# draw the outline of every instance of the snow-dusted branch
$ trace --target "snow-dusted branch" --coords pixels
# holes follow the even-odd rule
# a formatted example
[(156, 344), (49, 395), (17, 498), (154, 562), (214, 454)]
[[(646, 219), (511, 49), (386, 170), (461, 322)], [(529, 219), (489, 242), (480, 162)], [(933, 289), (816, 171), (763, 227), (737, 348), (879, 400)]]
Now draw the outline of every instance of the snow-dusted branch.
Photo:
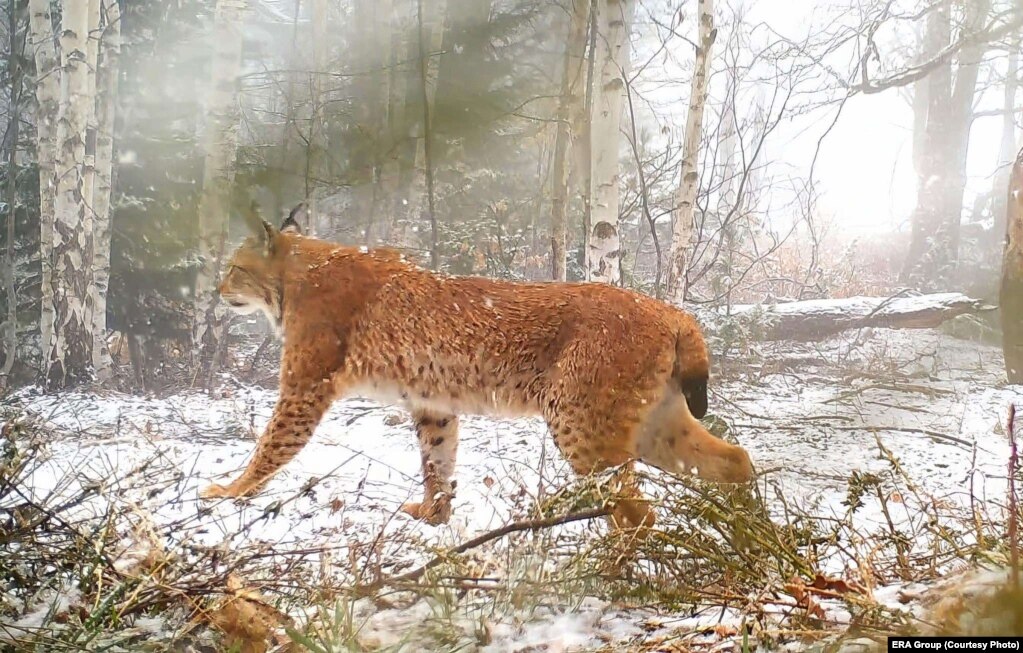
[(768, 306), (758, 305), (732, 306), (732, 314), (758, 323), (763, 330), (762, 337), (767, 340), (818, 340), (853, 328), (874, 327), (897, 329), (933, 328), (959, 315), (991, 310), (983, 302), (960, 293), (939, 293), (911, 297), (899, 296), (886, 298), (868, 297), (857, 297), (790, 302)]

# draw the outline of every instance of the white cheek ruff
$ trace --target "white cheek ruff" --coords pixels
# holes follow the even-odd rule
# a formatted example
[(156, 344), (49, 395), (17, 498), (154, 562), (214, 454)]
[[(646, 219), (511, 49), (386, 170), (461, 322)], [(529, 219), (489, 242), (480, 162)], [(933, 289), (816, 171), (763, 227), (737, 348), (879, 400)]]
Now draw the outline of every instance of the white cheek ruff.
[[(234, 313), (241, 315), (250, 315), (258, 313), (265, 315), (271, 326), (278, 335), (282, 335), (282, 307), (279, 301), (270, 304), (263, 297), (240, 293), (220, 295), (222, 299)], [(274, 299), (278, 299), (279, 295), (274, 295)]]
[(235, 303), (231, 301), (225, 301), (233, 312), (242, 315), (249, 315), (265, 309), (260, 303), (246, 300), (242, 303)]

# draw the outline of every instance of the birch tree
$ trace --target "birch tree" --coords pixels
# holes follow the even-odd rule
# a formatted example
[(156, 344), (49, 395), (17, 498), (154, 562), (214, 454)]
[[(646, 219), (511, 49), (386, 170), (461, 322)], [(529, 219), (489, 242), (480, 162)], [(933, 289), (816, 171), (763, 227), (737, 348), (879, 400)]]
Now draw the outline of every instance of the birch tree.
[(584, 60), (589, 12), (590, 0), (572, 0), (569, 6), (568, 31), (563, 60), (557, 116), (557, 128), (552, 168), (551, 247), (552, 261), (552, 279), (563, 282), (567, 277), (567, 208), (569, 196), (570, 166), (569, 148), (573, 137), (571, 116), (583, 110), (583, 81), (585, 73)]
[(695, 208), (699, 182), (699, 173), (697, 169), (698, 154), (702, 138), (702, 126), (707, 97), (712, 50), (716, 35), (713, 0), (698, 0), (698, 37), (683, 147), (683, 157), (681, 165), (681, 177), (673, 224), (669, 258), (666, 296), (669, 300), (680, 304), (685, 299), (687, 258), (686, 254), (691, 243), (694, 226)]
[(5, 201), (6, 205), (5, 244), (3, 278), (5, 300), (7, 304), (6, 316), (0, 316), (0, 336), (3, 340), (3, 361), (0, 367), (0, 379), (6, 384), (15, 363), (18, 342), (17, 331), (18, 323), (17, 308), (15, 244), (15, 228), (18, 200), (18, 171), (20, 128), (23, 97), (23, 68), (21, 62), (25, 55), (25, 33), (21, 31), (23, 12), (12, 4), (8, 9), (8, 27), (9, 49), (7, 62), (7, 72), (10, 80), (9, 121), (4, 144), (7, 148)]
[(1000, 306), (1003, 336), (1003, 349), (1008, 382), (1014, 384), (1023, 384), (1023, 148), (1017, 156), (1012, 169), (1009, 186), (1007, 190), (1006, 215), (1006, 234), (1003, 258), (1000, 294)]
[(43, 343), (47, 385), (53, 389), (90, 380), (93, 368), (94, 327), (93, 224), (91, 207), (86, 205), (86, 138), (90, 108), (95, 102), (94, 88), (90, 88), (87, 49), (92, 19), (90, 3), (69, 1), (63, 5), (60, 35), (61, 91), (56, 133), (54, 217), (53, 221), (50, 283), (52, 308), (44, 304), (43, 313), (53, 312), (53, 328), (49, 341)]
[(593, 112), (591, 120), (591, 226), (587, 255), (587, 276), (589, 280), (619, 285), (621, 280), (621, 243), (619, 229), (619, 159), (620, 127), (625, 88), (624, 78), (629, 74), (631, 49), (629, 36), (635, 10), (635, 0), (599, 0), (597, 4), (595, 64), (599, 66), (599, 76), (594, 91)]
[(99, 32), (100, 0), (85, 0), (88, 4), (88, 16), (89, 32), (86, 38), (85, 63), (87, 78), (87, 85), (94, 100), (84, 107), (86, 124), (85, 139), (85, 148), (82, 183), (82, 191), (85, 205), (90, 212), (93, 208), (95, 176), (96, 117), (97, 77), (99, 50)]
[(587, 53), (582, 82), (583, 87), (581, 103), (576, 103), (571, 109), (571, 165), (569, 175), (569, 189), (574, 189), (582, 204), (582, 212), (583, 240), (578, 263), (583, 269), (584, 278), (589, 278), (588, 263), (591, 226), (592, 172), (592, 126), (595, 65), (595, 53), (597, 40), (597, 14), (599, 10), (598, 0), (589, 0), (585, 52)]
[(120, 59), (121, 38), (120, 33), (120, 10), (118, 0), (106, 0), (102, 13), (103, 29), (99, 44), (100, 56), (96, 79), (97, 89), (96, 127), (92, 208), (94, 216), (94, 266), (95, 288), (94, 327), (96, 341), (94, 348), (94, 364), (98, 378), (103, 379), (108, 375), (111, 363), (106, 341), (107, 323), (107, 298), (110, 274), (111, 215), (111, 195), (113, 179), (113, 162), (114, 130)]
[(54, 326), (51, 257), (53, 235), (56, 131), (60, 102), (60, 71), (54, 39), (54, 34), (49, 0), (29, 0), (29, 40), (34, 59), (36, 74), (35, 84), (36, 106), (36, 159), (39, 172), (41, 287), (40, 343), (44, 360), (48, 354)]
[(236, 93), (241, 63), (242, 41), (242, 18), (247, 6), (246, 0), (218, 0), (215, 9), (213, 34), (214, 46), (203, 142), (205, 154), (202, 194), (199, 201), (199, 267), (196, 278), (193, 333), (193, 348), (197, 358), (197, 368), (208, 386), (216, 369), (224, 338), (224, 310), (220, 305), (216, 287), (226, 239), (232, 185), (234, 177), (239, 121)]

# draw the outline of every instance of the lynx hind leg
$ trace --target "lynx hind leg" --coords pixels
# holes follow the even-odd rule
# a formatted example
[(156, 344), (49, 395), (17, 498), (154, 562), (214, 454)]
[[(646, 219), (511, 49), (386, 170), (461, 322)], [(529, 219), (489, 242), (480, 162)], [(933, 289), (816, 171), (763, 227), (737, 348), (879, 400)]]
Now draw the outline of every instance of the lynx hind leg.
[[(632, 454), (623, 444), (630, 440), (628, 421), (622, 420), (616, 424), (615, 420), (600, 416), (602, 411), (583, 408), (564, 414), (547, 416), (548, 425), (557, 446), (569, 462), (574, 472), (583, 477), (631, 462)], [(631, 465), (627, 465), (617, 479), (616, 493), (620, 497), (611, 508), (609, 520), (613, 528), (647, 530), (655, 524), (655, 515), (649, 501), (643, 497)]]
[(456, 415), (416, 409), (413, 415), (421, 451), (423, 472), (424, 496), (422, 502), (410, 502), (403, 505), (402, 510), (414, 518), (422, 520), (434, 525), (445, 523), (449, 520), (451, 513), (451, 504), (455, 484), (452, 480), (456, 460), (458, 440), (458, 419)]
[(662, 397), (647, 414), (640, 427), (636, 443), (636, 455), (641, 461), (671, 473), (692, 474), (714, 482), (731, 483), (744, 483), (753, 479), (754, 471), (750, 458), (742, 447), (728, 443), (709, 433), (691, 413), (684, 396), (672, 380), (664, 388)]

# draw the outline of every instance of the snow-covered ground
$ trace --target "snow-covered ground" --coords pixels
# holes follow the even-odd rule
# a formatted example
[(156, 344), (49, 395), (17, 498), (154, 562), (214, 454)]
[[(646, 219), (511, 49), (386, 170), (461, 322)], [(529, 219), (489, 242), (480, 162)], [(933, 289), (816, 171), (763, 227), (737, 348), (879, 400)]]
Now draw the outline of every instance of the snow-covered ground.
[[(46, 424), (49, 459), (33, 472), (27, 487), (41, 497), (57, 488), (68, 491), (160, 457), (163, 475), (179, 477), (156, 492), (109, 487), (135, 503), (160, 527), (189, 519), (188, 545), (239, 547), (260, 544), (275, 551), (308, 549), (313, 543), (336, 545), (338, 556), (319, 558), (320, 565), (377, 564), (384, 573), (399, 573), (424, 562), (431, 553), (526, 515), (532, 503), (572, 481), (541, 420), (465, 417), (461, 427), (454, 515), (448, 525), (433, 527), (414, 522), (398, 511), (403, 502), (418, 499), (420, 457), (412, 426), (400, 410), (355, 398), (334, 405), (311, 442), (272, 482), (264, 493), (246, 502), (199, 502), (196, 491), (207, 484), (232, 479), (253, 451), (255, 436), (270, 418), (276, 392), (225, 378), (213, 397), (193, 390), (155, 399), (111, 393), (44, 394), (28, 389), (13, 397), (13, 403)], [(892, 453), (923, 494), (935, 501), (967, 506), (972, 496), (996, 513), (1004, 500), (1009, 447), (1003, 424), (1010, 401), (1023, 407), (1023, 388), (1002, 385), (1002, 362), (997, 348), (969, 343), (928, 331), (905, 332), (876, 330), (812, 345), (777, 344), (750, 364), (727, 359), (728, 378), (714, 381), (710, 411), (727, 422), (732, 435), (751, 452), (772, 509), (780, 510), (779, 497), (823, 515), (844, 515), (850, 473), (880, 472), (891, 467), (878, 443)], [(570, 651), (663, 638), (672, 633), (687, 633), (685, 641), (710, 643), (736, 636), (740, 618), (731, 608), (665, 611), (652, 607), (628, 609), (589, 597), (570, 602), (553, 598), (526, 612), (490, 613), (485, 637), (476, 632), (479, 651)], [(371, 648), (406, 643), (409, 650), (426, 650), (406, 637), (438, 608), (425, 599), (407, 608), (382, 609), (364, 599), (352, 605), (361, 625), (360, 641)], [(909, 523), (913, 514), (883, 516), (868, 497), (866, 508), (857, 513), (858, 526), (868, 532), (888, 518)], [(896, 591), (877, 589), (874, 594), (892, 607), (902, 609)], [(477, 614), (461, 615), (469, 631), (479, 631)], [(849, 561), (836, 560), (828, 573), (842, 574)], [(306, 496), (295, 496), (311, 479), (319, 479)], [(372, 546), (373, 554), (344, 554), (360, 547)], [(168, 530), (169, 548), (181, 545)], [(573, 525), (579, 531), (603, 525)]]

